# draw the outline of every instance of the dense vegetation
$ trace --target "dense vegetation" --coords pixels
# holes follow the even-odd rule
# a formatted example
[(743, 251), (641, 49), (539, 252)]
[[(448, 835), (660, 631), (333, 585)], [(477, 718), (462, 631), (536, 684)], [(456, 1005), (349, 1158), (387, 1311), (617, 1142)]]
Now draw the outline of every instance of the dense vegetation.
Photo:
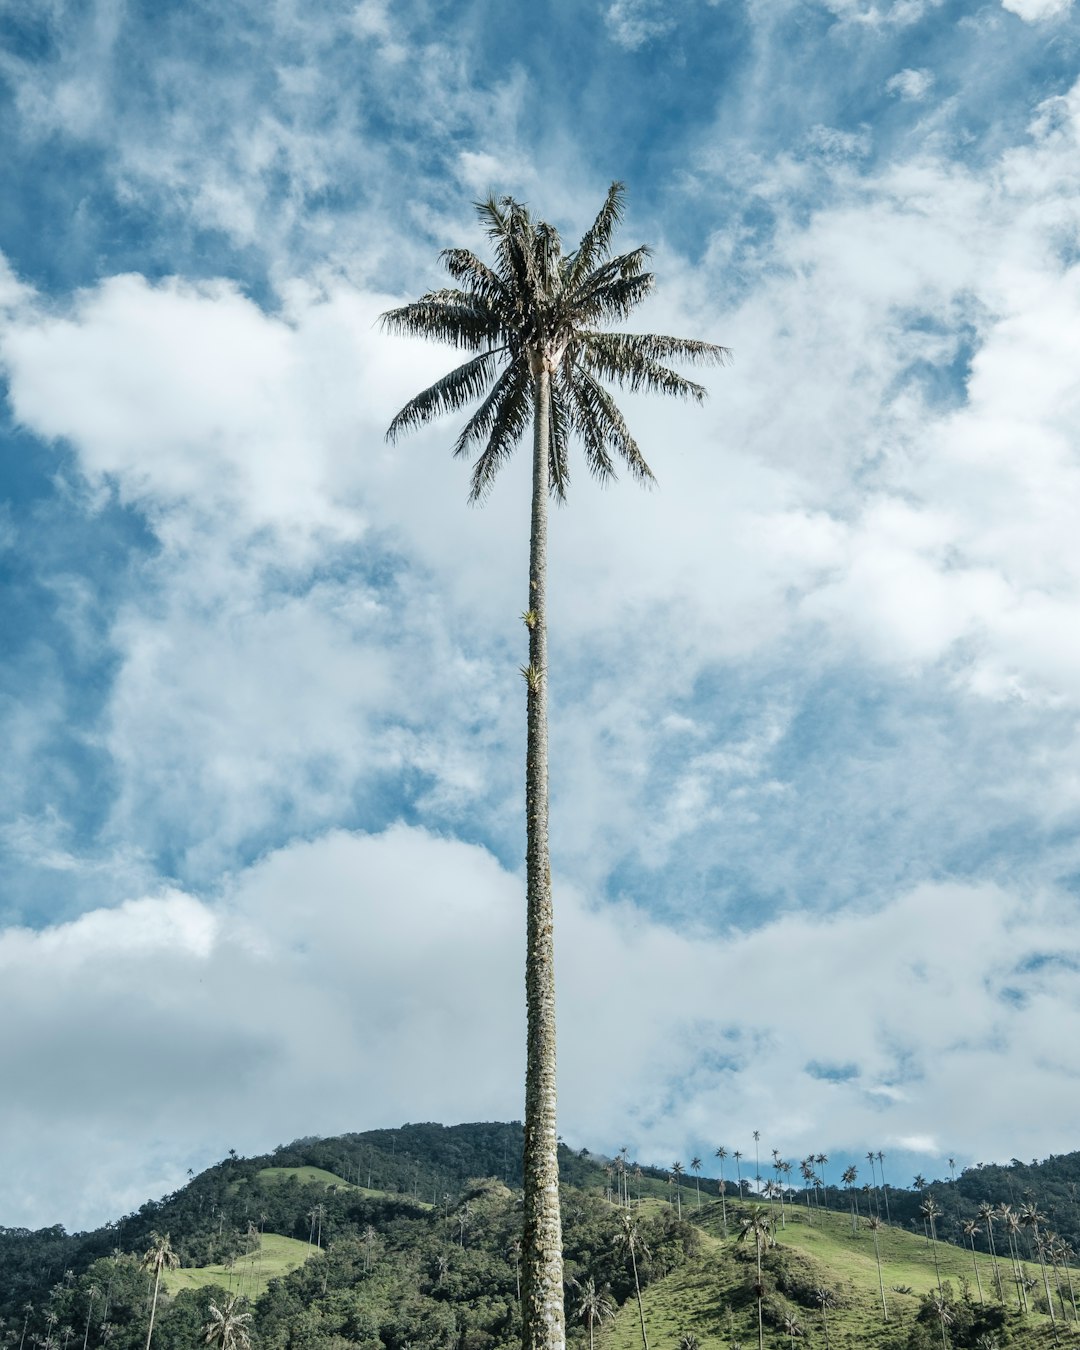
[[(191, 1288), (163, 1273), (152, 1335), (158, 1350), (196, 1350), (229, 1306), (252, 1313), (230, 1350), (249, 1337), (263, 1350), (493, 1350), (520, 1343), (520, 1124), (430, 1125), (295, 1142), (259, 1159), (230, 1156), (172, 1194), (92, 1233), (0, 1229), (0, 1341), (23, 1350), (144, 1350), (156, 1275), (143, 1258), (166, 1233)], [(673, 1350), (687, 1336), (705, 1348), (757, 1343), (760, 1309), (762, 1344), (787, 1346), (800, 1333), (831, 1347), (880, 1343), (882, 1350), (925, 1350), (926, 1346), (1037, 1345), (1050, 1336), (1077, 1333), (1071, 1265), (1061, 1254), (1079, 1243), (1080, 1152), (1032, 1164), (970, 1168), (953, 1180), (908, 1188), (830, 1181), (825, 1163), (807, 1169), (806, 1184), (753, 1196), (747, 1168), (720, 1200), (716, 1181), (678, 1169), (675, 1174), (560, 1148), (570, 1338), (584, 1349), (589, 1340), (585, 1290), (601, 1299), (592, 1331), (611, 1350), (638, 1350), (643, 1311), (652, 1350)], [(298, 1256), (275, 1278), (257, 1278), (260, 1246), (271, 1233)], [(625, 1223), (636, 1224), (633, 1260), (626, 1244)], [(609, 1327), (604, 1300), (619, 1312)], [(634, 1264), (643, 1296), (638, 1312)]]

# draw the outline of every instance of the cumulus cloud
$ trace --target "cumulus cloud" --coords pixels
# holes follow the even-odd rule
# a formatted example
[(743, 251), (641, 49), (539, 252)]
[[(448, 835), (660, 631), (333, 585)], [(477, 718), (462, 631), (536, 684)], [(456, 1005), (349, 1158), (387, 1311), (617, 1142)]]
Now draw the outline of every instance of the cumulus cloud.
[(1035, 23), (1060, 18), (1067, 14), (1072, 9), (1072, 0), (1002, 0), (1002, 7), (1028, 23)]
[[(214, 904), (174, 890), (40, 931), (9, 930), (0, 937), (0, 1011), (20, 1033), (0, 1044), (0, 1067), (9, 1089), (0, 1108), (0, 1136), (9, 1165), (0, 1181), (0, 1210), (6, 1223), (99, 1222), (230, 1148), (265, 1149), (293, 1134), (375, 1127), (395, 1120), (521, 1117), (523, 885), (482, 849), (400, 824), (377, 836), (334, 832), (285, 847), (232, 877)], [(788, 914), (756, 932), (712, 936), (668, 927), (627, 906), (597, 910), (565, 882), (558, 886), (562, 1133), (584, 1144), (626, 1141), (638, 1157), (661, 1160), (758, 1129), (784, 1153), (799, 1155), (825, 1137), (836, 1150), (873, 1146), (936, 1155), (938, 1137), (966, 1155), (984, 1156), (1003, 1135), (1025, 1156), (1060, 1147), (1080, 1028), (1080, 1009), (1070, 965), (1080, 958), (1080, 931), (1072, 904), (1050, 893), (1024, 897), (989, 886), (927, 885), (895, 896), (879, 910), (824, 920)], [(48, 1183), (28, 1184), (42, 1140), (23, 1128), (40, 1111), (59, 1142)], [(1020, 1120), (995, 1087), (1006, 1074), (1029, 1107)], [(781, 952), (806, 979), (785, 978), (763, 1002)], [(820, 1074), (821, 1059), (847, 1065), (842, 1076)]]

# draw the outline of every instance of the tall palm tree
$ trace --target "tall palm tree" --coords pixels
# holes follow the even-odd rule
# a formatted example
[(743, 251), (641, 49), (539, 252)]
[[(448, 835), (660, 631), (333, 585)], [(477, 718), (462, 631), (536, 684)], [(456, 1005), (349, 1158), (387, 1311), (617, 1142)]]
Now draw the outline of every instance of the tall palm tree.
[(614, 1319), (615, 1306), (612, 1300), (596, 1288), (594, 1280), (591, 1276), (582, 1283), (575, 1280), (571, 1282), (577, 1291), (577, 1295), (572, 1315), (585, 1322), (589, 1338), (589, 1350), (594, 1350), (594, 1327)]
[(737, 1175), (737, 1194), (740, 1200), (743, 1198), (741, 1172), (741, 1160), (743, 1156), (742, 1152), (736, 1148), (732, 1155), (736, 1163)]
[(938, 1257), (936, 1231), (936, 1220), (941, 1217), (943, 1213), (934, 1196), (930, 1193), (919, 1210), (925, 1222), (929, 1224), (929, 1229), (933, 1244), (933, 1253), (938, 1289), (940, 1293), (942, 1287)]
[(819, 1306), (821, 1311), (824, 1331), (826, 1350), (829, 1350), (830, 1342), (827, 1315), (827, 1308), (834, 1306), (835, 1297), (831, 1290), (824, 1287), (819, 1287), (814, 1290), (814, 1297)]
[(879, 1242), (879, 1233), (883, 1225), (879, 1215), (870, 1215), (865, 1222), (872, 1232), (879, 1283), (879, 1289), (883, 1312), (883, 1320), (888, 1322), (888, 1312), (883, 1282)]
[(1020, 1225), (1019, 1217), (1009, 1204), (1003, 1202), (998, 1205), (998, 1216), (1005, 1230), (1009, 1246), (1018, 1298), (1018, 1310), (1028, 1311), (1026, 1283), (1019, 1253), (1018, 1240)]
[(681, 1220), (681, 1179), (684, 1174), (685, 1169), (681, 1161), (676, 1160), (673, 1164), (671, 1174), (674, 1179), (677, 1201), (677, 1210), (678, 1216)]
[(253, 1316), (249, 1311), (242, 1311), (240, 1307), (241, 1299), (230, 1296), (222, 1309), (212, 1300), (209, 1305), (209, 1318), (204, 1327), (204, 1344), (211, 1346), (217, 1346), (219, 1350), (247, 1350), (250, 1344), (250, 1334), (248, 1328)]
[(973, 1262), (981, 1304), (985, 1302), (974, 1241), (974, 1237), (979, 1228), (979, 1223), (974, 1218), (962, 1221), (962, 1232), (969, 1240), (971, 1248)]
[(891, 1225), (891, 1217), (889, 1208), (888, 1189), (884, 1174), (884, 1160), (885, 1156), (882, 1150), (878, 1150), (876, 1156), (881, 1174), (882, 1184), (882, 1188), (885, 1202), (886, 1214), (886, 1223)]
[(623, 1211), (620, 1215), (620, 1225), (616, 1238), (616, 1247), (630, 1257), (643, 1345), (643, 1350), (649, 1350), (641, 1293), (637, 1260), (638, 1252), (648, 1255), (648, 1249), (642, 1238), (636, 1220), (628, 1213)]
[(820, 1153), (813, 1160), (821, 1170), (820, 1176), (824, 1197), (824, 1205), (828, 1209), (828, 1189), (824, 1169), (829, 1160), (827, 1155)]
[(171, 1246), (169, 1234), (162, 1235), (152, 1232), (150, 1238), (150, 1246), (144, 1254), (141, 1263), (143, 1268), (153, 1273), (154, 1279), (153, 1291), (146, 1344), (146, 1350), (150, 1347), (160, 1286), (161, 1276), (164, 1269), (175, 1269), (179, 1264), (179, 1258)]
[(706, 390), (667, 367), (667, 360), (720, 365), (729, 355), (722, 347), (686, 339), (604, 331), (606, 325), (623, 321), (654, 287), (644, 247), (613, 258), (610, 243), (623, 212), (624, 186), (614, 182), (594, 222), (574, 252), (564, 255), (558, 232), (515, 200), (490, 198), (476, 207), (495, 254), (492, 267), (465, 248), (446, 249), (440, 257), (455, 284), (383, 315), (383, 324), (392, 332), (442, 341), (471, 354), (469, 359), (406, 404), (389, 424), (388, 439), (481, 400), (456, 440), (455, 455), (481, 447), (472, 472), (471, 500), (480, 501), (532, 421), (533, 440), (529, 585), (524, 621), (529, 631), (529, 661), (522, 670), (527, 688), (526, 813), (527, 960), (526, 964), (527, 1032), (524, 1171), (523, 1344), (526, 1350), (557, 1350), (565, 1341), (557, 1140), (553, 915), (548, 830), (547, 512), (549, 495), (564, 498), (569, 482), (567, 447), (572, 433), (582, 442), (587, 466), (600, 480), (615, 477), (613, 453), (640, 482), (653, 475), (605, 384), (702, 400)]
[(1018, 1217), (1022, 1226), (1031, 1229), (1036, 1253), (1040, 1266), (1049, 1312), (1056, 1331), (1056, 1318), (1046, 1270), (1043, 1245), (1040, 1239), (1040, 1225), (1046, 1222), (1045, 1216), (1039, 1212), (1035, 1203), (1029, 1201), (1022, 1208)]
[(701, 1201), (700, 1196), (700, 1174), (702, 1166), (702, 1161), (700, 1157), (695, 1156), (691, 1159), (690, 1166), (695, 1175), (697, 1194), (696, 1208), (700, 1208)]
[(761, 1260), (763, 1250), (769, 1243), (771, 1236), (771, 1223), (767, 1210), (759, 1204), (755, 1204), (743, 1217), (740, 1224), (739, 1241), (752, 1237), (755, 1245), (757, 1275), (754, 1290), (757, 1303), (757, 1313), (759, 1350), (763, 1350), (763, 1302), (765, 1290), (763, 1282)]
[(88, 1302), (86, 1323), (84, 1333), (83, 1350), (87, 1350), (88, 1338), (93, 1305), (95, 1299), (100, 1296), (100, 1289), (98, 1285), (92, 1282), (87, 1289)]
[(762, 1179), (760, 1171), (759, 1146), (760, 1138), (760, 1131), (755, 1129), (752, 1133), (755, 1146), (755, 1174), (756, 1190), (760, 1192)]
[(723, 1173), (723, 1163), (728, 1155), (725, 1146), (719, 1146), (714, 1153), (719, 1162), (719, 1168), (720, 1174), (718, 1187), (722, 1205), (722, 1219), (724, 1238), (728, 1237), (728, 1230), (726, 1210), (726, 1185)]
[(979, 1205), (977, 1213), (980, 1220), (986, 1227), (994, 1277), (1000, 1303), (1004, 1306), (1005, 1302), (1004, 1288), (996, 1253), (996, 1246), (993, 1233), (993, 1226), (994, 1209), (989, 1203), (984, 1201)]
[(847, 1186), (849, 1195), (849, 1204), (851, 1212), (852, 1232), (857, 1232), (858, 1223), (857, 1204), (855, 1185), (857, 1174), (857, 1168), (853, 1165), (849, 1165), (842, 1174), (841, 1180)]

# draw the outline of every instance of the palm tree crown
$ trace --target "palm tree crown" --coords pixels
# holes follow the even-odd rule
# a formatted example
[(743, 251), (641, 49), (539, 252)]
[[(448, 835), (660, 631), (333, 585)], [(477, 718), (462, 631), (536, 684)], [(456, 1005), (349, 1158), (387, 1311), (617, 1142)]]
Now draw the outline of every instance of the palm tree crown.
[(600, 478), (614, 477), (613, 450), (635, 477), (648, 481), (653, 475), (603, 382), (612, 381), (629, 389), (703, 399), (705, 390), (663, 364), (671, 359), (700, 364), (722, 364), (730, 353), (723, 347), (688, 339), (604, 331), (602, 326), (625, 319), (653, 288), (654, 275), (644, 270), (650, 252), (645, 246), (612, 258), (610, 241), (623, 213), (624, 185), (614, 182), (598, 215), (574, 252), (564, 255), (558, 232), (511, 198), (489, 198), (476, 206), (494, 250), (493, 268), (465, 248), (445, 249), (440, 256), (457, 287), (431, 291), (417, 301), (383, 314), (383, 324), (393, 332), (441, 341), (477, 354), (408, 402), (392, 421), (387, 434), (390, 440), (446, 412), (460, 410), (476, 399), (483, 399), (460, 433), (453, 452), (461, 457), (482, 446), (473, 471), (471, 500), (481, 499), (531, 422), (540, 374), (551, 376), (548, 451), (551, 490), (562, 498), (569, 483), (567, 448), (571, 432), (580, 437), (589, 469)]

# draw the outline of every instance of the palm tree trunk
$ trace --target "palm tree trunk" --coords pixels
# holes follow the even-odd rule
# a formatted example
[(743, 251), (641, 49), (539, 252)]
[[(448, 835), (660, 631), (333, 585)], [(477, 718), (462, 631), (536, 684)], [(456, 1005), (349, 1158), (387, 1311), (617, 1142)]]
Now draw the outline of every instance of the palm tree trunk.
[(158, 1297), (161, 1274), (161, 1265), (159, 1264), (156, 1271), (146, 1345), (146, 1350), (150, 1347)]
[(527, 830), (527, 955), (526, 960), (527, 1056), (524, 1140), (523, 1350), (563, 1350), (565, 1343), (561, 1219), (560, 1215), (556, 1115), (556, 1035), (553, 926), (548, 820), (548, 777), (546, 575), (547, 518), (549, 489), (550, 373), (541, 355), (533, 361), (534, 399), (534, 441), (528, 602), (526, 620), (529, 630), (529, 665), (526, 670), (527, 698), (526, 826)]
[(644, 1350), (649, 1350), (648, 1341), (636, 1261), (636, 1256), (632, 1246), (630, 1252), (634, 1279), (636, 1298), (639, 1314), (640, 1326)]

